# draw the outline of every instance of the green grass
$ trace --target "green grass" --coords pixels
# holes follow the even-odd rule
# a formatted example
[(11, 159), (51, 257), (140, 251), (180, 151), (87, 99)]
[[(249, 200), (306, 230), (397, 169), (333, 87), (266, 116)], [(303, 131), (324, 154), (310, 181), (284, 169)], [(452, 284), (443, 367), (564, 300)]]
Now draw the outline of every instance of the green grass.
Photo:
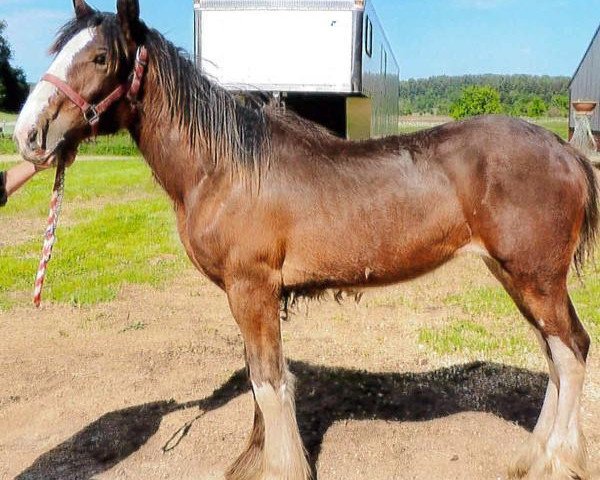
[[(128, 133), (122, 132), (115, 135), (98, 137), (97, 139), (82, 143), (79, 148), (79, 154), (84, 155), (130, 156), (139, 155), (139, 151)], [(7, 155), (17, 154), (17, 148), (11, 136), (0, 136), (0, 154)]]
[[(460, 293), (447, 296), (443, 302), (448, 306), (460, 309), (460, 314), (450, 320), (442, 327), (421, 329), (419, 335), (420, 342), (438, 354), (443, 355), (458, 353), (474, 356), (481, 355), (519, 360), (527, 353), (536, 352), (536, 343), (528, 332), (527, 324), (506, 292), (500, 287), (472, 287)], [(585, 274), (584, 283), (572, 278), (570, 293), (579, 315), (594, 342), (600, 342), (600, 272), (590, 265)]]
[(14, 113), (9, 113), (0, 111), (0, 122), (15, 122), (17, 118), (18, 115)]
[[(591, 335), (595, 343), (600, 342), (600, 272), (591, 270), (594, 267), (589, 267), (583, 284), (575, 281), (570, 291), (573, 302), (577, 310), (579, 316)], [(600, 265), (600, 263), (597, 258), (596, 265)]]
[(475, 318), (487, 315), (491, 315), (496, 318), (502, 318), (517, 317), (519, 313), (514, 303), (502, 287), (471, 287), (466, 291), (456, 294), (449, 295), (444, 301), (445, 305), (460, 307), (467, 316)]
[(567, 140), (569, 131), (568, 120), (567, 118), (543, 118), (539, 119), (525, 119), (547, 129), (558, 135), (565, 140)]
[(457, 307), (461, 313), (448, 321), (446, 325), (439, 328), (423, 328), (419, 334), (419, 342), (439, 355), (460, 354), (476, 357), (507, 359), (518, 361), (538, 347), (528, 333), (528, 328), (511, 299), (501, 287), (467, 287), (463, 292), (449, 295), (442, 302), (449, 307)]
[(98, 137), (97, 139), (82, 144), (79, 149), (79, 154), (86, 155), (100, 155), (123, 156), (132, 156), (139, 155), (139, 151), (130, 136), (128, 132), (122, 132), (115, 135)]
[[(186, 265), (175, 227), (171, 204), (153, 183), (148, 168), (136, 160), (115, 161), (81, 162), (68, 171), (66, 195), (63, 211), (69, 213), (72, 222), (67, 226), (59, 226), (57, 243), (47, 276), (44, 298), (48, 301), (77, 305), (88, 305), (114, 300), (123, 284), (133, 284), (157, 286), (170, 279)], [(3, 247), (0, 251), (0, 308), (5, 310), (29, 300), (41, 249), (41, 239)], [(39, 218), (40, 232), (43, 230), (50, 190), (47, 179), (35, 179), (33, 184), (24, 189), (23, 193), (9, 202), (4, 220), (10, 226), (12, 216)]]
[(434, 125), (430, 126), (420, 126), (400, 123), (399, 125), (398, 132), (400, 134), (408, 134), (416, 132), (425, 129), (430, 128)]
[(513, 358), (519, 358), (531, 351), (532, 347), (531, 343), (527, 337), (519, 332), (508, 334), (497, 331), (502, 329), (499, 325), (494, 328), (490, 328), (472, 320), (458, 319), (441, 328), (423, 328), (419, 333), (419, 342), (440, 355), (455, 354), (459, 353), (464, 355), (492, 357), (497, 356)]
[[(140, 159), (116, 160), (107, 160), (75, 162), (73, 166), (66, 173), (65, 210), (70, 210), (87, 201), (110, 200), (118, 201), (122, 197), (132, 192), (136, 194), (162, 195), (152, 179), (149, 169)], [(35, 216), (46, 215), (54, 178), (54, 171), (50, 170), (39, 174), (30, 181), (7, 205), (2, 211), (3, 219), (10, 217)], [(8, 168), (10, 164), (0, 162), (0, 171)]]
[(10, 135), (0, 135), (0, 155), (12, 155), (17, 153), (16, 146)]
[[(514, 319), (522, 320), (521, 315), (512, 300), (500, 285), (499, 287), (491, 287), (471, 288), (467, 291), (462, 293), (448, 296), (444, 301), (447, 305), (460, 307), (466, 316), (473, 319), (488, 315), (495, 319), (509, 320)], [(583, 282), (573, 277), (570, 283), (569, 291), (579, 316), (596, 341), (600, 341), (600, 272), (591, 264), (584, 273)], [(596, 258), (596, 265), (600, 265), (600, 258)]]

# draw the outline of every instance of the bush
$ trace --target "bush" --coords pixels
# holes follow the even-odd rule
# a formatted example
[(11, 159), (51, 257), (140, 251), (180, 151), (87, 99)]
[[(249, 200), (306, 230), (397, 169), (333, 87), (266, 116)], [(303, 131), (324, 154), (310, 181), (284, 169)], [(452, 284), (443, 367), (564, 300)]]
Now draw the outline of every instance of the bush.
[(548, 107), (546, 103), (541, 98), (536, 96), (529, 101), (527, 105), (527, 117), (538, 118), (544, 116), (548, 111)]
[(500, 100), (500, 95), (498, 91), (492, 87), (488, 86), (475, 86), (465, 87), (462, 91), (459, 99), (452, 104), (450, 108), (450, 114), (455, 119), (460, 119), (485, 114), (495, 114), (503, 112)]
[(524, 117), (528, 115), (528, 102), (527, 98), (519, 98), (515, 100), (510, 111), (510, 115), (518, 117)]

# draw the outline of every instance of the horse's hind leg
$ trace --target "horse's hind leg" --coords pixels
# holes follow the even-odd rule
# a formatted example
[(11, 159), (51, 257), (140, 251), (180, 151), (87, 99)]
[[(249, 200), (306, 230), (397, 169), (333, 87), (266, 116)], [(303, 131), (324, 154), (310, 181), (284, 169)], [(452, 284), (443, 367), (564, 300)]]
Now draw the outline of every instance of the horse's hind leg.
[[(589, 339), (578, 318), (565, 291), (563, 298), (554, 304), (544, 299), (548, 304), (545, 317), (537, 317), (541, 323), (538, 334), (549, 363), (550, 379), (543, 409), (535, 429), (533, 441), (529, 454), (525, 451), (525, 463), (521, 463), (521, 467), (531, 462), (527, 478), (536, 479), (552, 478), (561, 479), (587, 479), (587, 454), (585, 442), (580, 423), (580, 403), (585, 373), (585, 363), (589, 346)], [(527, 472), (517, 464), (516, 476), (522, 476)], [(538, 311), (536, 306), (532, 311)], [(556, 311), (556, 316), (551, 315)]]
[(246, 449), (229, 469), (226, 475), (227, 480), (306, 480), (310, 477), (309, 468), (295, 418), (294, 380), (286, 365), (282, 350), (279, 309), (280, 305), (276, 285), (270, 285), (266, 274), (263, 278), (248, 278), (237, 280), (227, 288), (231, 310), (241, 330), (245, 342), (246, 358), (255, 401), (255, 413), (253, 430)]
[(557, 275), (551, 281), (528, 278), (524, 280), (505, 271), (493, 259), (485, 262), (503, 284), (521, 311), (534, 328), (548, 362), (550, 377), (542, 410), (531, 439), (510, 472), (513, 478), (546, 479), (587, 479), (587, 452), (580, 424), (580, 402), (585, 372), (585, 365), (590, 343), (589, 338), (577, 316), (566, 289), (566, 273)]
[(566, 324), (547, 332), (546, 342), (559, 379), (559, 393), (556, 417), (546, 445), (546, 457), (533, 465), (530, 474), (530, 478), (543, 478), (543, 475), (550, 473), (559, 478), (587, 479), (587, 452), (585, 440), (580, 426), (580, 405), (585, 374), (586, 361), (590, 343), (589, 337), (578, 318), (568, 294), (565, 303), (561, 309), (568, 311), (564, 315), (568, 320)]

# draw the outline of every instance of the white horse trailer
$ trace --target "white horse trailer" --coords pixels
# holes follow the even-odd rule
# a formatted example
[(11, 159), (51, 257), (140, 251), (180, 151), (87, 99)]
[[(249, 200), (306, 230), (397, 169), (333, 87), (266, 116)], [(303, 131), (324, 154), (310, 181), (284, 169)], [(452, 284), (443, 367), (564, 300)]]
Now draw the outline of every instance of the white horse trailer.
[(339, 136), (356, 139), (394, 134), (398, 132), (399, 109), (399, 67), (370, 0), (195, 0), (195, 56), (197, 65), (203, 73), (212, 78), (229, 90), (237, 92), (271, 92), (280, 97), (283, 104), (300, 115), (323, 125)]

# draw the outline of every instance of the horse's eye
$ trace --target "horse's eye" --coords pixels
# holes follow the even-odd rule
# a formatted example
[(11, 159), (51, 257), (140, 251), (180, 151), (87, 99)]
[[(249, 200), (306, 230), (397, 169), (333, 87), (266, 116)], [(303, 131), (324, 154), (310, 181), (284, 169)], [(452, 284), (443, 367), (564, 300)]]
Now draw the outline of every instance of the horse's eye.
[(106, 55), (104, 54), (98, 54), (94, 59), (94, 63), (98, 65), (106, 65), (107, 59)]

